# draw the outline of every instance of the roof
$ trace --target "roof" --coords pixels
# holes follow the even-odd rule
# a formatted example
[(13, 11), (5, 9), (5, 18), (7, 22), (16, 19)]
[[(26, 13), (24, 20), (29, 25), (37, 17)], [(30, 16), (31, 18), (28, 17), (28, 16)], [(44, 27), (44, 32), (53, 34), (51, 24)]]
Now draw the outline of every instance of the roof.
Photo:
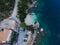
[(0, 32), (0, 41), (4, 42), (8, 40), (8, 37), (11, 31), (12, 30), (6, 29), (3, 30), (5, 31)]
[(9, 41), (11, 36), (12, 30), (9, 30), (12, 29), (15, 31), (16, 31), (16, 25), (17, 25), (16, 21), (10, 19), (7, 19), (3, 20), (0, 24), (0, 31), (2, 29), (4, 30), (0, 32), (0, 41), (5, 42), (5, 41)]

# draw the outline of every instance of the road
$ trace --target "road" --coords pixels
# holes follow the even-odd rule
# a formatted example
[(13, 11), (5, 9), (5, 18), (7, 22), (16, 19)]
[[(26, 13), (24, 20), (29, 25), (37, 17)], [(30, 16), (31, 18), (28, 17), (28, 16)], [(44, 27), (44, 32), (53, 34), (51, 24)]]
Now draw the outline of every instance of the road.
[(18, 39), (17, 43), (13, 45), (26, 45), (28, 43), (24, 43), (24, 41), (23, 40), (25, 35), (28, 31), (27, 30), (23, 31), (23, 29), (20, 29)]
[[(15, 0), (15, 3), (13, 11), (10, 17), (8, 18), (16, 20), (18, 23), (19, 26), (20, 24), (20, 20), (15, 16), (17, 16), (18, 4), (18, 0)], [(27, 43), (23, 44), (23, 40), (25, 35), (27, 32), (27, 31), (24, 32), (21, 28), (19, 31), (19, 36), (18, 34), (17, 41), (18, 39), (17, 43), (14, 43), (14, 45), (27, 45), (25, 44)]]
[(16, 16), (18, 15), (17, 10), (18, 12), (18, 0), (15, 0), (14, 8), (12, 13), (10, 17), (9, 18), (16, 20), (20, 25), (20, 21)]
[[(28, 31), (26, 29), (25, 33), (22, 29), (20, 29), (18, 37), (18, 39), (17, 43), (13, 44), (16, 45), (26, 45), (27, 43), (24, 44), (23, 40), (25, 35)], [(20, 20), (15, 16), (19, 15), (17, 14), (18, 8), (18, 0), (15, 0), (15, 3), (13, 11), (10, 17), (9, 18), (16, 20), (20, 26)], [(35, 34), (36, 36), (36, 33)], [(35, 38), (35, 37), (34, 36), (34, 38)], [(33, 41), (34, 41), (34, 40), (33, 39)]]

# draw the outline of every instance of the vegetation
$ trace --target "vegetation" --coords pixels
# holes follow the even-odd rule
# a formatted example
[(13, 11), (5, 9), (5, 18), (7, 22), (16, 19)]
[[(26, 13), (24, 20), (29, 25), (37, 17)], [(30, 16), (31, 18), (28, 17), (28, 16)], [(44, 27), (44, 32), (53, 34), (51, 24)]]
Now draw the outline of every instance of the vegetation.
[(8, 17), (9, 17), (12, 12), (14, 5), (15, 0), (0, 0), (0, 21)]
[(11, 41), (10, 45), (13, 45), (14, 41), (16, 41), (16, 38), (17, 34), (18, 33), (14, 32), (13, 33), (10, 43)]
[(14, 2), (16, 1), (13, 0), (0, 0), (0, 12), (7, 11), (8, 11), (12, 10), (14, 6)]
[(21, 25), (20, 26), (29, 30), (32, 31), (33, 34), (34, 30), (32, 26), (28, 26), (24, 23), (24, 19), (25, 19), (27, 14), (26, 11), (28, 9), (28, 5), (26, 4), (31, 3), (32, 3), (32, 0), (20, 0), (19, 2), (18, 9), (18, 13), (21, 23)]
[(34, 32), (34, 28), (31, 26), (26, 26), (26, 29), (30, 30), (33, 34)]
[(33, 28), (31, 24), (31, 26), (27, 26), (23, 21), (20, 26), (28, 30), (32, 31), (33, 34), (34, 32), (34, 28)]
[(22, 22), (23, 22), (25, 17), (26, 17), (27, 13), (26, 15), (26, 9), (28, 9), (27, 2), (27, 0), (19, 0), (22, 2), (19, 2), (18, 9), (18, 14), (21, 21)]
[(32, 26), (28, 26), (24, 23), (24, 19), (25, 19), (27, 14), (26, 11), (28, 8), (27, 4), (30, 3), (32, 3), (32, 0), (20, 0), (19, 2), (18, 9), (18, 13), (21, 23), (21, 25), (20, 26), (27, 29), (32, 31), (33, 33), (34, 31), (34, 30)]
[[(11, 14), (14, 7), (15, 0), (0, 0), (0, 21), (10, 16), (10, 14)], [(30, 0), (21, 0), (19, 1), (18, 10), (18, 14), (20, 19), (22, 23), (21, 24), (22, 27), (32, 31), (33, 34), (34, 30), (32, 26), (27, 26), (24, 22), (24, 20), (27, 14), (26, 11), (27, 8), (28, 10), (28, 5), (27, 7), (28, 2), (31, 3), (33, 2)], [(14, 33), (12, 38), (11, 41), (10, 45), (13, 45), (13, 43), (16, 39), (16, 33)]]
[(21, 0), (19, 1), (18, 10), (18, 14), (21, 21), (22, 22), (23, 22), (27, 14), (26, 11), (28, 8), (27, 4), (29, 3), (27, 2), (32, 3), (32, 0)]

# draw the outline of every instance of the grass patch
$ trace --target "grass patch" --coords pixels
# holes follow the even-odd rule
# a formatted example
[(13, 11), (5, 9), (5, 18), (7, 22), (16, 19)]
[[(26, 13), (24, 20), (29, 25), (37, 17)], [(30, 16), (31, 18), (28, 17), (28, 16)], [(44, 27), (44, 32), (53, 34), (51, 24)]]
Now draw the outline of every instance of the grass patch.
[(27, 26), (23, 21), (20, 26), (30, 31), (32, 31), (33, 34), (34, 32), (34, 28), (31, 26), (33, 25)]

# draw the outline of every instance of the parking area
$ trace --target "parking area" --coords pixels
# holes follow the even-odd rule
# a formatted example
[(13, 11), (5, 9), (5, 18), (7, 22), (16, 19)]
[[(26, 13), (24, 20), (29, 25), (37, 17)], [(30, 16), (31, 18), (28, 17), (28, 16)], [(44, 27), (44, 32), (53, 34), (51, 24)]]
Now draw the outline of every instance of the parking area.
[(27, 42), (29, 34), (30, 31), (25, 30), (21, 28), (20, 29), (18, 39), (17, 43), (13, 45), (27, 45)]

